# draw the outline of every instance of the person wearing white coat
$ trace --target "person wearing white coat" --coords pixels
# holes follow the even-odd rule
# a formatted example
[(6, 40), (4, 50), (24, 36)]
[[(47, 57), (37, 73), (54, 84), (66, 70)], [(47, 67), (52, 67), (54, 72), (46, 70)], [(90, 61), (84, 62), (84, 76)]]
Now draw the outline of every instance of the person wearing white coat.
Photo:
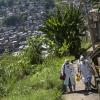
[(70, 66), (69, 62), (67, 61), (65, 61), (64, 64), (63, 63), (61, 70), (63, 74), (63, 70), (64, 72), (66, 77), (65, 77), (63, 89), (64, 91), (65, 93), (65, 91), (68, 92), (68, 87), (70, 90), (71, 93), (72, 91), (72, 84), (75, 84), (73, 83), (74, 81), (73, 82), (72, 71), (73, 71), (72, 68)]
[(88, 60), (85, 60), (84, 56), (81, 56), (80, 59), (79, 65), (79, 69), (78, 69), (84, 80), (85, 86), (85, 90), (91, 90), (91, 86), (90, 83), (91, 85), (92, 74), (90, 70), (89, 62), (86, 61)]
[(73, 66), (73, 61), (70, 62), (71, 75), (71, 84), (74, 91), (76, 90), (76, 86), (75, 77), (76, 74), (74, 64)]

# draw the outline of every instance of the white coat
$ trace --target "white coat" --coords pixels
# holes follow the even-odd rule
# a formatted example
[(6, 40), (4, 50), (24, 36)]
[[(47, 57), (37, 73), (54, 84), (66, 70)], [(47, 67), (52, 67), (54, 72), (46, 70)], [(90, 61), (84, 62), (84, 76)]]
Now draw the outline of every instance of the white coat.
[(74, 76), (72, 74), (73, 72), (72, 67), (71, 69), (70, 64), (65, 65), (67, 64), (63, 64), (62, 67), (61, 72), (62, 70), (62, 74), (64, 69), (64, 71), (66, 76), (64, 81), (64, 85), (67, 85), (68, 87), (69, 83), (69, 78), (70, 80), (72, 85), (75, 84), (75, 83), (72, 76)]
[(73, 85), (77, 84), (75, 82), (75, 76), (76, 74), (75, 69), (73, 65), (73, 63), (70, 63), (71, 75), (71, 79), (72, 85)]
[(84, 82), (88, 82), (88, 78), (91, 77), (92, 79), (92, 74), (89, 68), (88, 64), (89, 63), (85, 61), (85, 62), (84, 64), (81, 60), (79, 66), (79, 71), (81, 71), (81, 73), (84, 79)]

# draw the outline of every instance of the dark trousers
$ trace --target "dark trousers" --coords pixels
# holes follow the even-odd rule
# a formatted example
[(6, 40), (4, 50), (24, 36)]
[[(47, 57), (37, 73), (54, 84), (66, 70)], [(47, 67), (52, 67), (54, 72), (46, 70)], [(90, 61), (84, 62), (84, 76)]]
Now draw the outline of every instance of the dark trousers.
[[(67, 91), (68, 93), (67, 87), (64, 83), (63, 81), (62, 90), (63, 93)], [(69, 77), (69, 82), (68, 86), (70, 90), (71, 93), (72, 91), (72, 86), (70, 78)]]
[(92, 77), (89, 77), (88, 80), (89, 81), (85, 83), (85, 90), (87, 90), (91, 89), (91, 81)]

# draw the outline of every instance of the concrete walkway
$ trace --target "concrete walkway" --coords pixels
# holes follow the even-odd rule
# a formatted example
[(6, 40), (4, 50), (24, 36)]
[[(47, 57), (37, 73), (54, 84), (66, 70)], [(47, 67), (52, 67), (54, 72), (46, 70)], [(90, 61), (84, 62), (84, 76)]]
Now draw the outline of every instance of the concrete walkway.
[[(99, 97), (98, 93), (95, 93), (98, 91), (94, 91), (94, 90), (88, 93), (87, 94), (84, 90), (84, 87), (83, 80), (82, 80), (78, 82), (76, 82), (76, 92), (72, 93), (64, 94), (62, 97), (63, 100), (100, 100)], [(75, 65), (75, 69), (77, 72), (77, 65), (75, 62), (74, 67)], [(93, 81), (93, 80), (92, 79), (92, 81)]]

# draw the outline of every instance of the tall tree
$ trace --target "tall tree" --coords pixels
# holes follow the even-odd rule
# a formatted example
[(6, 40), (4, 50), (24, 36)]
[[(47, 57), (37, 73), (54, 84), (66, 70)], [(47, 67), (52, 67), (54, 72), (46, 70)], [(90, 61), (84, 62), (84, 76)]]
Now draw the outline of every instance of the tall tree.
[(67, 47), (68, 45), (69, 53), (70, 53), (74, 55), (75, 55), (79, 52), (81, 45), (80, 40), (81, 42), (80, 37), (80, 32), (81, 34), (84, 30), (84, 21), (81, 13), (79, 9), (76, 7), (72, 5), (64, 5), (57, 7), (57, 8), (53, 14), (48, 18), (44, 24), (44, 28), (43, 26), (42, 30), (47, 36), (51, 40), (56, 44), (57, 48), (58, 49), (62, 47), (64, 42), (66, 42)]

